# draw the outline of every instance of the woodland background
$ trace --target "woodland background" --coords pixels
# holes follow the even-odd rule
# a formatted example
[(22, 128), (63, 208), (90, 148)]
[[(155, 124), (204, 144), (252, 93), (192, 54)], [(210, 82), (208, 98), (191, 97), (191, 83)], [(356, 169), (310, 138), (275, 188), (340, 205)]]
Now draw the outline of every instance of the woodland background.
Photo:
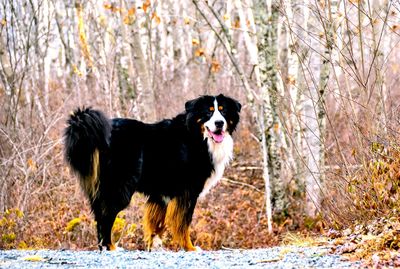
[[(235, 135), (235, 158), (222, 181), (198, 206), (195, 212), (192, 235), (195, 243), (205, 249), (264, 247), (286, 241), (289, 231), (312, 231), (322, 233), (330, 229), (342, 232), (348, 228), (370, 235), (369, 239), (380, 242), (376, 250), (387, 248), (394, 251), (400, 247), (398, 218), (399, 202), (399, 133), (400, 5), (398, 1), (376, 0), (284, 0), (142, 1), (88, 1), (36, 0), (22, 1), (0, 0), (0, 102), (0, 248), (96, 248), (95, 227), (88, 204), (63, 159), (63, 130), (67, 116), (76, 106), (90, 106), (101, 109), (111, 117), (132, 117), (151, 122), (175, 115), (183, 110), (185, 101), (203, 94), (223, 93), (240, 100), (243, 106), (240, 125)], [(135, 195), (129, 208), (119, 215), (114, 226), (114, 235), (120, 246), (130, 249), (143, 249), (141, 225), (142, 207), (145, 198)], [(379, 231), (368, 228), (372, 221), (380, 227)], [(382, 239), (383, 228), (392, 235)], [(164, 241), (169, 244), (169, 236)]]

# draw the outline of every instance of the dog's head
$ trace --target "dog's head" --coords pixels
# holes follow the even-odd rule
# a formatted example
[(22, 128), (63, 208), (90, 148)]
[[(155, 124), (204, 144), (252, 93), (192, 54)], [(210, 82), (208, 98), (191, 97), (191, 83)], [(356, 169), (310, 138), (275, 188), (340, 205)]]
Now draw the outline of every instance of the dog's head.
[(237, 101), (221, 94), (216, 96), (205, 95), (193, 100), (186, 102), (185, 106), (187, 118), (187, 124), (190, 130), (199, 130), (205, 139), (206, 138), (210, 139), (215, 143), (221, 143), (227, 134), (231, 135), (236, 128), (239, 121), (239, 113), (241, 109), (241, 104)]

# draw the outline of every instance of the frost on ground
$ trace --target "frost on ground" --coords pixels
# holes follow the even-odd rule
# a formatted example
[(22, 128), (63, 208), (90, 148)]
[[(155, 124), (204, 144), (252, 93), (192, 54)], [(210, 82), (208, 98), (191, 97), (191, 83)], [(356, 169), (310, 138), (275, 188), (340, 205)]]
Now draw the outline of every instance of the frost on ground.
[(50, 250), (32, 250), (28, 251), (16, 250), (0, 251), (0, 268), (286, 268), (356, 268), (360, 267), (360, 263), (347, 261), (338, 255), (333, 255), (329, 254), (329, 249), (325, 247), (274, 247), (276, 248), (245, 250), (227, 250), (192, 252), (184, 252), (156, 251), (152, 252), (138, 251), (128, 251), (124, 250), (111, 252), (90, 251)]

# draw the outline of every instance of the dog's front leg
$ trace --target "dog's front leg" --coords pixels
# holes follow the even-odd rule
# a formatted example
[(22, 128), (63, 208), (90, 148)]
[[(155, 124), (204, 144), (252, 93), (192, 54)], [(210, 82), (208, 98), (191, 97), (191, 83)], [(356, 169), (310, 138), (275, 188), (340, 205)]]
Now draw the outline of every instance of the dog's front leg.
[(154, 240), (157, 235), (161, 239), (165, 229), (165, 225), (166, 205), (162, 202), (149, 199), (146, 204), (144, 218), (143, 222), (144, 230), (144, 239), (146, 243), (146, 247), (148, 251), (151, 251), (155, 244)]
[(189, 228), (191, 223), (194, 210), (196, 202), (196, 199), (190, 199), (190, 195), (185, 195), (181, 197), (176, 197), (171, 200), (167, 206), (166, 221), (167, 226), (170, 230), (172, 234), (174, 241), (180, 245), (180, 247), (187, 251), (195, 251), (199, 249), (193, 246), (190, 237), (190, 230)]

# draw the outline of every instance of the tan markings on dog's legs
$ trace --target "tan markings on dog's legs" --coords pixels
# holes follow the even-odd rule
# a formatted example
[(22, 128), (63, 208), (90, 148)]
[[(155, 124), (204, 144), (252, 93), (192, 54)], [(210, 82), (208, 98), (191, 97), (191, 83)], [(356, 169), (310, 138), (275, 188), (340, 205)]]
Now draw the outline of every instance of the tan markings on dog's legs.
[(190, 238), (189, 224), (185, 219), (185, 214), (187, 210), (183, 204), (179, 203), (178, 199), (176, 197), (170, 201), (167, 208), (166, 219), (166, 223), (172, 234), (174, 241), (180, 245), (184, 249), (187, 251), (193, 251), (197, 250), (193, 245)]
[(150, 251), (153, 245), (153, 239), (157, 234), (161, 239), (165, 229), (165, 222), (166, 208), (159, 204), (152, 202), (147, 202), (145, 206), (145, 212), (143, 221), (144, 231), (144, 238), (146, 245), (147, 250)]
[(116, 250), (116, 246), (113, 244), (108, 244), (107, 246), (107, 250), (111, 251)]

